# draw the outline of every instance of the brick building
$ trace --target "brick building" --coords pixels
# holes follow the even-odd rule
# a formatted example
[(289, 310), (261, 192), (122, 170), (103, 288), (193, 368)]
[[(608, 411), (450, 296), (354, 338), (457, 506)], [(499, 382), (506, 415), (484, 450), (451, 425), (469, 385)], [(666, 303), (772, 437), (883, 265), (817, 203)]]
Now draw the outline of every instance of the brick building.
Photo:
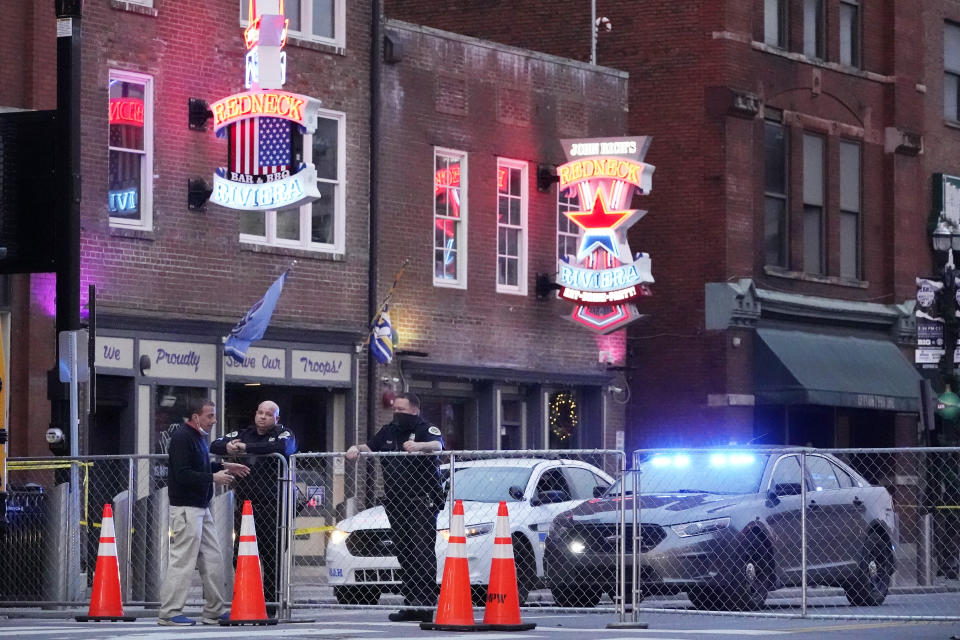
[[(387, 24), (383, 67), (371, 68), (373, 2), (286, 2), (290, 24), (285, 91), (320, 99), (317, 130), (294, 140), (293, 156), (316, 165), (322, 198), (313, 204), (264, 213), (231, 209), (208, 201), (202, 211), (190, 207), (190, 183), (210, 182), (215, 168), (228, 165), (233, 141), (216, 136), (203, 106), (244, 90), (248, 1), (89, 0), (83, 4), (81, 64), (81, 298), (83, 323), (89, 322), (88, 286), (95, 286), (96, 384), (93, 417), (81, 425), (80, 454), (160, 453), (168, 425), (179, 422), (188, 399), (201, 395), (219, 400), (221, 432), (249, 422), (259, 401), (269, 398), (281, 405), (281, 420), (296, 432), (302, 450), (340, 451), (389, 417), (383, 393), (406, 386), (424, 396), (424, 412), (444, 428), (451, 447), (489, 448), (613, 446), (623, 422), (623, 380), (608, 364), (623, 364), (623, 335), (602, 340), (564, 320), (570, 309), (551, 292), (537, 296), (536, 275), (554, 271), (558, 253), (577, 237), (560, 211), (573, 205), (559, 195), (546, 170), (563, 161), (559, 138), (626, 132), (627, 73), (395, 22)], [(48, 375), (56, 357), (54, 274), (6, 275), (0, 307), (9, 371), (11, 456), (48, 455), (44, 434), (51, 421)], [(23, 61), (0, 68), (0, 110), (56, 109), (56, 34), (54, 3), (1, 0), (0, 46), (6, 59)], [(241, 366), (223, 355), (223, 338), (286, 269), (290, 269), (269, 329)], [(401, 350), (393, 363), (368, 369), (367, 330), (373, 300), (382, 301), (403, 261), (410, 260), (389, 306)], [(444, 197), (461, 199), (456, 246), (438, 243), (436, 175), (440, 167), (462, 169), (462, 184), (447, 183)], [(517, 206), (522, 218), (510, 224), (511, 248), (498, 252), (497, 209)], [(380, 167), (371, 185), (371, 148)], [(505, 193), (497, 188), (503, 176), (512, 187)], [(620, 354), (599, 362), (598, 351)], [(371, 252), (371, 223), (377, 243)]]
[(425, 415), (442, 427), (449, 447), (470, 449), (571, 448), (613, 447), (622, 424), (622, 398), (610, 391), (620, 375), (597, 357), (600, 350), (623, 351), (622, 333), (598, 342), (594, 335), (568, 320), (572, 307), (553, 292), (537, 292), (536, 275), (555, 272), (558, 256), (567, 253), (566, 237), (577, 238), (562, 211), (572, 206), (554, 183), (537, 172), (565, 161), (559, 139), (598, 135), (617, 136), (626, 132), (626, 73), (390, 20), (384, 26), (387, 46), (380, 87), (382, 108), (381, 177), (378, 183), (380, 219), (378, 249), (380, 299), (385, 295), (399, 266), (410, 260), (388, 310), (399, 337), (399, 357), (391, 368), (378, 368), (380, 386), (407, 386), (422, 397)]
[[(296, 431), (303, 450), (341, 450), (355, 438), (354, 427), (363, 417), (363, 342), (367, 332), (371, 2), (332, 2), (324, 14), (317, 3), (296, 3), (300, 15), (290, 14), (285, 90), (321, 99), (316, 131), (294, 143), (294, 160), (309, 160), (317, 167), (322, 197), (316, 204), (265, 213), (234, 210), (208, 203), (203, 211), (188, 208), (188, 180), (211, 181), (215, 168), (227, 165), (228, 139), (215, 136), (210, 120), (203, 131), (190, 127), (190, 99), (213, 102), (244, 90), (247, 0), (179, 2), (165, 0), (85, 1), (82, 18), (81, 128), (82, 132), (81, 285), (84, 308), (88, 284), (96, 286), (96, 414), (80, 443), (81, 454), (156, 453), (168, 424), (179, 423), (188, 398), (198, 395), (218, 398), (221, 430), (249, 423), (260, 400), (273, 399), (282, 407), (281, 420)], [(46, 373), (55, 361), (53, 274), (11, 275), (11, 296), (4, 327), (9, 327), (11, 455), (48, 455), (44, 435), (50, 420)], [(0, 106), (18, 109), (55, 109), (57, 22), (53, 2), (3, 1), (3, 43), (6, 63), (0, 73)], [(291, 269), (265, 339), (255, 344), (243, 366), (222, 357), (222, 338), (287, 268)]]
[[(606, 17), (611, 27), (596, 34), (596, 62), (630, 72), (629, 134), (654, 137), (647, 159), (657, 167), (655, 189), (642, 205), (655, 213), (631, 231), (631, 242), (651, 252), (657, 285), (642, 310), (650, 315), (629, 327), (627, 351), (631, 393), (627, 416), (627, 445), (680, 445), (752, 440), (828, 446), (908, 446), (927, 441), (920, 429), (920, 378), (914, 366), (916, 277), (940, 271), (946, 257), (931, 250), (929, 218), (943, 207), (940, 174), (957, 175), (957, 75), (960, 71), (960, 15), (952, 2), (888, 3), (871, 0), (775, 0), (670, 2), (606, 0), (595, 3), (597, 17)], [(424, 0), (386, 0), (387, 13), (396, 18), (585, 61), (591, 58), (591, 2), (532, 2), (518, 10), (499, 3), (443, 3)], [(936, 371), (921, 370), (940, 389)], [(958, 219), (948, 196), (945, 215)]]

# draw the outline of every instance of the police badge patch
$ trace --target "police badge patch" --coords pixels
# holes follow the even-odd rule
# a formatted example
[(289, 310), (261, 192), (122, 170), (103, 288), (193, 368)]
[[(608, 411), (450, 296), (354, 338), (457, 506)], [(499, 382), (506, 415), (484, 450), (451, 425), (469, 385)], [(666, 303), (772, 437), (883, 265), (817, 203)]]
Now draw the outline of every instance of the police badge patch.
[(440, 436), (441, 432), (439, 428), (435, 426), (431, 426), (428, 430), (429, 434)]

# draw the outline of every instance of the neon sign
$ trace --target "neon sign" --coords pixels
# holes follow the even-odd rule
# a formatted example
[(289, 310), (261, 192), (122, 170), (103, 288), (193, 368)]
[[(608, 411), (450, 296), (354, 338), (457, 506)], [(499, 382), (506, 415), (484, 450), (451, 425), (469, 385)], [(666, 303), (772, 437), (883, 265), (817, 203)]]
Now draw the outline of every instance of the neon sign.
[(126, 97), (120, 98), (111, 98), (109, 102), (109, 124), (114, 125), (131, 125), (141, 127), (144, 125), (144, 107), (142, 99)]
[(227, 166), (216, 169), (211, 201), (226, 207), (243, 210), (270, 210), (304, 204), (319, 198), (316, 171), (312, 162), (303, 162), (296, 156), (293, 135), (314, 133), (320, 100), (280, 90), (286, 80), (286, 52), (282, 51), (287, 39), (289, 22), (284, 16), (284, 0), (248, 0), (248, 26), (244, 31), (244, 42), (248, 51), (245, 58), (244, 83), (250, 91), (229, 96), (211, 104), (216, 135), (229, 139)]
[(576, 257), (568, 256), (558, 262), (557, 284), (561, 285), (560, 297), (576, 304), (571, 319), (601, 334), (607, 334), (641, 317), (633, 301), (652, 294), (648, 284), (654, 282), (649, 255), (644, 253), (632, 254), (626, 238), (626, 230), (644, 215), (646, 211), (627, 209), (635, 191), (646, 194), (650, 191), (654, 166), (642, 162), (650, 141), (649, 137), (562, 140), (569, 162), (557, 168), (560, 189), (576, 188), (583, 210), (563, 212), (582, 232)]
[(253, 184), (231, 181), (217, 173), (214, 177), (214, 186), (210, 201), (231, 208), (245, 210), (271, 210), (293, 205), (305, 199), (316, 199), (320, 197), (316, 184), (316, 173), (314, 167), (310, 166), (294, 174), (279, 180)]
[(308, 115), (315, 117), (315, 110), (307, 110), (308, 105), (312, 99), (307, 97), (280, 91), (251, 91), (230, 96), (213, 103), (211, 110), (214, 115), (214, 129), (218, 130), (227, 125), (246, 118), (258, 116), (277, 117), (293, 121), (303, 126), (308, 126)]
[(136, 211), (138, 206), (138, 193), (136, 187), (121, 191), (110, 191), (108, 195), (109, 209), (112, 212), (129, 212)]

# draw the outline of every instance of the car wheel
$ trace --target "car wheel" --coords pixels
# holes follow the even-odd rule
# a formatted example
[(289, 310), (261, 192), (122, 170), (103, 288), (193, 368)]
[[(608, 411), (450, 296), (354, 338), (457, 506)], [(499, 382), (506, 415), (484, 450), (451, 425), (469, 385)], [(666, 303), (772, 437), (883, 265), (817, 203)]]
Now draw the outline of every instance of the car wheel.
[(589, 608), (594, 607), (599, 603), (602, 596), (602, 588), (595, 586), (565, 586), (563, 587), (552, 587), (551, 592), (553, 596), (555, 605), (561, 607), (585, 607)]
[(704, 588), (693, 588), (688, 591), (688, 597), (695, 608), (701, 610), (717, 611), (727, 609), (726, 600), (718, 592), (713, 589), (702, 587)]
[(849, 603), (855, 606), (877, 606), (882, 605), (888, 592), (891, 579), (891, 570), (887, 547), (882, 537), (872, 531), (867, 537), (864, 546), (863, 553), (856, 570), (850, 581), (843, 586)]
[(334, 586), (334, 592), (335, 598), (339, 604), (357, 604), (372, 605), (378, 603), (380, 595), (379, 589), (367, 586)]
[(518, 598), (520, 605), (524, 605), (529, 595), (529, 592), (535, 588), (537, 583), (536, 566), (536, 562), (533, 553), (528, 544), (515, 539), (513, 544), (513, 548), (517, 578), (517, 582)]
[(732, 610), (747, 611), (757, 610), (763, 606), (768, 594), (767, 579), (771, 571), (769, 554), (759, 540), (756, 540), (741, 553), (735, 566), (729, 590), (720, 593), (724, 600), (725, 607)]

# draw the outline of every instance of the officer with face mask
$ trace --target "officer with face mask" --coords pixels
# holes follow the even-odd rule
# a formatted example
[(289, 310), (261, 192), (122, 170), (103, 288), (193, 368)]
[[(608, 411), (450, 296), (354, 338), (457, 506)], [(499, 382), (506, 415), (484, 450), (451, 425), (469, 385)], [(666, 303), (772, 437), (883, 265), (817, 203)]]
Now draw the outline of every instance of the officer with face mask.
[(420, 415), (420, 401), (414, 393), (400, 393), (393, 402), (395, 412), (392, 422), (384, 426), (365, 444), (350, 447), (345, 454), (346, 460), (355, 460), (360, 451), (401, 452), (415, 455), (385, 456), (381, 458), (385, 496), (383, 505), (390, 523), (396, 556), (401, 567), (402, 592), (406, 604), (421, 609), (405, 609), (389, 615), (391, 621), (432, 621), (432, 610), (436, 607), (437, 593), (436, 579), (437, 565), (435, 552), (436, 518), (444, 503), (437, 456), (418, 455), (442, 450), (443, 442), (439, 428), (425, 421)]

